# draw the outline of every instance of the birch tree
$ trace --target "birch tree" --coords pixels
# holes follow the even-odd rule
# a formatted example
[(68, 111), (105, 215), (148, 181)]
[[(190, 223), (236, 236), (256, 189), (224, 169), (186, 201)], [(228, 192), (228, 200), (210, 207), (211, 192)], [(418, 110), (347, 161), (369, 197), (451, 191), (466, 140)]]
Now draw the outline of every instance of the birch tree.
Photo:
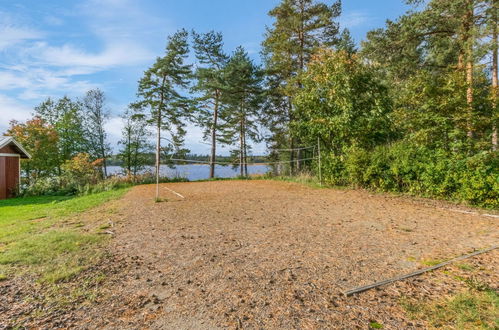
[(83, 107), (84, 115), (83, 117), (86, 136), (89, 142), (89, 152), (93, 157), (102, 159), (102, 174), (105, 179), (107, 176), (107, 159), (111, 153), (110, 145), (107, 141), (107, 135), (104, 126), (109, 117), (109, 111), (106, 107), (105, 102), (106, 100), (104, 92), (99, 89), (95, 89), (87, 92), (83, 100)]
[(137, 174), (147, 165), (148, 158), (147, 155), (153, 149), (151, 144), (149, 142), (150, 133), (148, 130), (146, 118), (144, 114), (139, 113), (131, 107), (129, 107), (122, 116), (124, 125), (122, 131), (122, 137), (118, 144), (122, 146), (117, 157), (123, 162), (122, 166), (127, 175), (133, 177), (135, 182)]

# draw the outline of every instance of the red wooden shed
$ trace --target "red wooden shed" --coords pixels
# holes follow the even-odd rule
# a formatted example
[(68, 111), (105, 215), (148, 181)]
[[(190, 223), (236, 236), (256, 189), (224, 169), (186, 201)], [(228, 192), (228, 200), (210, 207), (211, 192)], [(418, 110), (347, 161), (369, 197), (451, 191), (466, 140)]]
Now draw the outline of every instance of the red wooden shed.
[(4, 137), (0, 136), (0, 199), (5, 199), (13, 196), (19, 185), (20, 181), (20, 159), (22, 158), (26, 159), (31, 157), (27, 151), (16, 141), (11, 137)]

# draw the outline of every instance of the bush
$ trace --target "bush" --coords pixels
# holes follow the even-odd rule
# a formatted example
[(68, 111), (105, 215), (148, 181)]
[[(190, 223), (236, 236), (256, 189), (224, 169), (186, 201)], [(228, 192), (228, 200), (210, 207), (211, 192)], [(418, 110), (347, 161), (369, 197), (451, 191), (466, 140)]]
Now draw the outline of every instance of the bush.
[(65, 191), (62, 187), (61, 178), (59, 177), (46, 177), (33, 180), (34, 182), (30, 185), (21, 191), (21, 196), (31, 196), (52, 195), (67, 195), (71, 193), (69, 191)]
[(72, 159), (65, 162), (61, 167), (63, 173), (61, 177), (62, 181), (62, 186), (64, 190), (72, 191), (75, 193), (80, 192), (85, 189), (86, 186), (97, 184), (101, 178), (101, 173), (97, 169), (101, 164), (102, 160), (97, 160), (93, 162), (90, 161), (90, 155), (85, 153), (80, 153)]
[(459, 175), (456, 179), (460, 187), (456, 194), (460, 199), (468, 201), (474, 204), (499, 208), (499, 158), (497, 153), (484, 152), (460, 161), (462, 166), (459, 166), (465, 170), (459, 172)]
[[(103, 179), (99, 170), (99, 162), (90, 162), (88, 157), (84, 154), (80, 154), (72, 160), (65, 163), (62, 168), (63, 172), (61, 176), (55, 176), (42, 178), (38, 179), (32, 184), (22, 191), (22, 196), (61, 195), (84, 195), (118, 189), (140, 184), (151, 184), (156, 183), (156, 178), (154, 174), (149, 172), (135, 176), (120, 176), (118, 175)], [(186, 178), (180, 177), (169, 178), (167, 177), (160, 177), (160, 183), (173, 182), (183, 182), (188, 181)]]
[(467, 202), (471, 204), (486, 207), (499, 208), (499, 153), (483, 152), (469, 157), (465, 157), (447, 152), (443, 150), (435, 150), (410, 144), (406, 142), (399, 142), (389, 145), (379, 146), (370, 151), (354, 147), (345, 150), (343, 157), (327, 155), (323, 158), (323, 164), (322, 168), (326, 183), (351, 185), (381, 191), (401, 192), (428, 197), (444, 198)]

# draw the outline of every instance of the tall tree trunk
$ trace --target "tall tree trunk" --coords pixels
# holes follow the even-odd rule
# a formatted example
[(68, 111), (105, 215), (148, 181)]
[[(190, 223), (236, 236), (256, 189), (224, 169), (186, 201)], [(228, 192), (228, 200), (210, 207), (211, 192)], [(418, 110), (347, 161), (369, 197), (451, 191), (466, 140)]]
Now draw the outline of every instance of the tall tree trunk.
[[(157, 123), (156, 121), (157, 129), (156, 154), (156, 199), (159, 199), (159, 185), (160, 167), (160, 163), (161, 141), (161, 134), (162, 112), (162, 108), (164, 101), (164, 97), (163, 88), (161, 89), (160, 98), (160, 104), (158, 105), (157, 114)], [(163, 77), (161, 86), (164, 87), (165, 85), (166, 79), (166, 75)]]
[(498, 23), (499, 25), (498, 16), (498, 10), (499, 0), (492, 0), (493, 19), (492, 48), (493, 49), (492, 60), (492, 126), (492, 150), (497, 152), (498, 148), (498, 134), (497, 121), (498, 115), (497, 102), (499, 90), (498, 83)]
[(474, 87), (473, 89), (474, 77), (474, 66), (473, 45), (474, 41), (472, 33), (473, 22), (474, 16), (474, 0), (467, 0), (466, 7), (467, 5), (464, 22), (464, 31), (463, 40), (464, 42), (466, 63), (466, 82), (467, 88), (466, 92), (467, 110), (467, 137), (471, 140), (474, 135), (473, 115), (474, 117), (473, 99)]
[(156, 149), (156, 179), (156, 199), (160, 198), (159, 197), (159, 185), (160, 165), (160, 160), (161, 140), (161, 111), (162, 110), (158, 109), (157, 122), (157, 139), (156, 144), (157, 142)]
[[(305, 12), (305, 4), (303, 0), (300, 3), (300, 20), (301, 18), (300, 26), (299, 39), (300, 43), (299, 66), (299, 74), (305, 70), (305, 24), (304, 26), (305, 20), (304, 14)], [(301, 172), (301, 150), (297, 150), (296, 159), (296, 168), (297, 172)], [(298, 81), (298, 88), (299, 90), (303, 89), (303, 85), (301, 81)], [(298, 145), (301, 143), (298, 141)]]
[(103, 166), (104, 174), (104, 178), (107, 178), (107, 161), (105, 156), (103, 159)]
[(103, 172), (104, 178), (107, 178), (107, 162), (105, 148), (105, 142), (103, 138), (103, 136), (101, 136), (101, 153), (103, 161)]
[(128, 129), (128, 135), (127, 140), (128, 138), (127, 145), (127, 167), (128, 175), (131, 175), (132, 158), (131, 139), (131, 129)]
[(468, 60), (466, 70), (466, 76), (467, 90), (466, 95), (468, 111), (467, 118), (467, 135), (470, 140), (474, 137), (473, 112), (473, 90), (474, 92), (473, 85), (474, 78), (473, 76), (474, 64), (472, 60)]
[(103, 172), (104, 178), (107, 178), (107, 163), (105, 145), (105, 141), (104, 136), (105, 134), (103, 126), (103, 122), (102, 119), (99, 123), (99, 138), (100, 146), (101, 156), (103, 160)]
[(240, 140), (239, 160), (240, 164), (240, 174), (241, 178), (244, 174), (243, 171), (243, 148), (244, 144), (243, 137), (243, 123), (241, 119), (240, 122), (240, 130), (239, 134)]
[(243, 121), (244, 125), (243, 126), (243, 143), (244, 145), (243, 149), (244, 153), (243, 155), (244, 163), (244, 171), (246, 178), (248, 175), (248, 168), (247, 153), (246, 134), (246, 120), (244, 117)]
[(133, 182), (136, 182), (137, 178), (138, 165), (139, 149), (139, 143), (138, 138), (137, 141), (135, 143), (135, 147), (133, 151), (133, 159), (132, 163), (133, 169)]
[[(290, 143), (290, 175), (293, 175), (295, 166), (294, 161), (294, 148), (295, 142), (291, 132), (288, 127)], [(294, 117), (292, 111), (293, 111), (292, 106), (292, 102), (290, 97), (288, 97), (289, 117), (289, 124), (293, 123)]]
[(219, 101), (219, 94), (217, 90), (215, 93), (215, 102), (213, 116), (213, 125), (211, 129), (211, 141), (212, 145), (211, 146), (210, 167), (210, 172), (209, 177), (214, 179), (215, 173), (216, 151), (216, 144), (217, 134), (216, 136), (217, 128), (218, 117)]
[[(300, 44), (299, 63), (299, 67), (300, 73), (304, 70), (305, 62), (305, 28), (304, 23), (305, 25), (305, 19), (304, 15), (305, 11), (305, 5), (304, 0), (300, 1), (300, 29), (298, 33), (298, 36)], [(298, 85), (301, 90), (302, 85), (300, 81), (298, 81)]]

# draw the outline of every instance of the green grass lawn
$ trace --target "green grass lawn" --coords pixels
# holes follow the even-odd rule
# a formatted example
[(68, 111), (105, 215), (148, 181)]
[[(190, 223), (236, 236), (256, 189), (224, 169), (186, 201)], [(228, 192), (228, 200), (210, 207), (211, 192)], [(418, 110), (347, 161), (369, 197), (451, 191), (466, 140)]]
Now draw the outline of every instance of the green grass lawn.
[(498, 311), (499, 307), (499, 294), (493, 290), (489, 288), (479, 290), (471, 288), (458, 293), (434, 302), (423, 302), (411, 303), (403, 302), (402, 305), (412, 319), (426, 320), (432, 327), (439, 328), (476, 329), (498, 329), (499, 325)]
[(85, 232), (78, 226), (60, 226), (67, 218), (74, 215), (90, 209), (108, 201), (121, 197), (129, 189), (121, 189), (83, 196), (49, 196), (9, 199), (0, 201), (0, 280), (5, 280), (14, 276), (30, 274), (40, 281), (45, 282), (58, 282), (69, 278), (74, 275), (99, 258), (99, 254), (94, 251), (96, 245), (105, 238), (97, 232)]
[[(499, 329), (499, 293), (484, 282), (480, 280), (480, 276), (484, 275), (488, 270), (484, 270), (469, 263), (464, 262), (453, 265), (449, 270), (441, 271), (452, 276), (445, 281), (452, 282), (460, 282), (465, 284), (464, 288), (448, 294), (434, 300), (418, 300), (405, 297), (401, 299), (401, 305), (405, 310), (410, 318), (416, 320), (425, 320), (431, 328), (456, 329)], [(426, 265), (433, 265), (441, 262), (443, 260), (430, 260), (422, 263)]]

